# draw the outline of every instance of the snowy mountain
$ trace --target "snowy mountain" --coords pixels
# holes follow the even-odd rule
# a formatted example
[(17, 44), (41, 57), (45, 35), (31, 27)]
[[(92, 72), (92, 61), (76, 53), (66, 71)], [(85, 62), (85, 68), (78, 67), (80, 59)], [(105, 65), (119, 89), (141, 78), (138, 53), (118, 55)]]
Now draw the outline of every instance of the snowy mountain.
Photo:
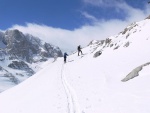
[(60, 57), (62, 56), (62, 54), (61, 50), (57, 47), (50, 44), (42, 41), (38, 38), (28, 34), (24, 34), (18, 30), (8, 30), (5, 32), (0, 32), (0, 92), (5, 90), (21, 82), (37, 72), (40, 68), (41, 63), (48, 60), (48, 58), (53, 58), (55, 53)]
[(150, 19), (145, 19), (145, 20), (131, 24), (122, 32), (114, 36), (109, 37), (105, 40), (99, 41), (91, 41), (89, 45), (82, 49), (84, 55), (78, 56), (76, 52), (68, 56), (66, 65), (64, 64), (63, 59), (59, 58), (55, 63), (49, 60), (43, 64), (44, 68), (25, 81), (18, 85), (0, 94), (0, 111), (3, 113), (149, 113), (150, 111), (150, 86), (150, 64), (150, 31), (149, 33), (150, 25)]

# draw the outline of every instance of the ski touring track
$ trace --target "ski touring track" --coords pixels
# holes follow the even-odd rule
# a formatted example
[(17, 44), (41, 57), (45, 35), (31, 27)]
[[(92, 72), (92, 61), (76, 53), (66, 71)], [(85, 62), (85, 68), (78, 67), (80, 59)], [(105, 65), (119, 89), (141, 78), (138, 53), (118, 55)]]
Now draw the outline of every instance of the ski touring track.
[(62, 83), (64, 87), (67, 97), (68, 103), (68, 113), (81, 113), (80, 110), (79, 103), (78, 105), (78, 100), (76, 94), (74, 90), (71, 86), (67, 81), (66, 79), (65, 72), (67, 71), (65, 67), (66, 67), (66, 64), (63, 63), (62, 65), (61, 72), (61, 77)]

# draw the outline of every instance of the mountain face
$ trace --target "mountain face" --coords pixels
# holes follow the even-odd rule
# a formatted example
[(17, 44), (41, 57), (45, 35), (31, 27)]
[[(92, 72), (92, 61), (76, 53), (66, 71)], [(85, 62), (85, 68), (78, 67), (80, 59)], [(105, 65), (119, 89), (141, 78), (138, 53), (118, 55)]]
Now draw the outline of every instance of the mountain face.
[(12, 60), (13, 59), (17, 58), (22, 59), (30, 63), (35, 62), (34, 60), (34, 56), (39, 56), (41, 61), (42, 60), (50, 57), (54, 57), (54, 53), (57, 53), (60, 58), (62, 56), (62, 52), (61, 51), (58, 47), (54, 47), (53, 45), (47, 43), (43, 43), (39, 38), (34, 37), (30, 35), (25, 35), (21, 32), (17, 30), (9, 30), (2, 34), (1, 39), (2, 46), (4, 51), (11, 56)]
[(14, 86), (14, 85), (19, 83), (35, 73), (36, 73), (36, 69), (34, 69), (35, 65), (46, 61), (50, 58), (53, 58), (56, 53), (58, 57), (62, 57), (62, 53), (59, 47), (54, 46), (48, 43), (44, 42), (38, 38), (28, 34), (24, 34), (18, 30), (8, 30), (5, 32), (0, 32), (0, 75), (0, 92), (8, 88), (9, 87)]

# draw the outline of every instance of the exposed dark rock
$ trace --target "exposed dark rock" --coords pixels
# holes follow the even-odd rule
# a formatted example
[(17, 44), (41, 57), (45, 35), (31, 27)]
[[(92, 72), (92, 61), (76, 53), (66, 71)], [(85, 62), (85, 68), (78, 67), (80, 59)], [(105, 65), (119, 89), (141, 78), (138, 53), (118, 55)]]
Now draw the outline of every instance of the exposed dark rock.
[(111, 43), (111, 39), (107, 38), (105, 41), (105, 45), (110, 44)]
[(22, 69), (20, 70), (24, 69), (28, 69), (29, 68), (27, 64), (22, 61), (18, 62), (19, 61), (12, 61), (12, 63), (7, 66), (14, 69)]
[(122, 80), (120, 81), (125, 82), (129, 80), (134, 78), (135, 77), (139, 76), (139, 72), (143, 69), (144, 66), (150, 65), (150, 62), (144, 64), (140, 66), (139, 66), (134, 69)]
[(94, 55), (93, 57), (95, 58), (101, 55), (103, 53), (101, 51), (97, 51)]
[(127, 31), (129, 31), (133, 29), (134, 27), (139, 26), (135, 23), (132, 23), (131, 25), (124, 29), (124, 31), (122, 33), (123, 35), (127, 33)]
[(0, 66), (0, 71), (4, 74), (0, 74), (0, 78), (3, 77), (1, 78), (5, 78), (9, 79), (9, 81), (15, 84), (18, 84), (19, 82), (19, 81), (14, 75), (10, 73), (6, 70)]
[(127, 29), (126, 27), (122, 33), (123, 34), (124, 34), (128, 31), (128, 27)]
[(29, 67), (27, 64), (22, 61), (12, 61), (12, 63), (7, 66), (14, 69), (23, 70), (27, 71), (28, 75), (30, 76), (34, 74), (35, 72), (30, 68)]
[(24, 75), (20, 73), (16, 73), (16, 75), (18, 75), (22, 77), (24, 77)]
[(114, 48), (114, 50), (118, 49), (120, 46), (118, 46)]
[(110, 44), (110, 47), (114, 46), (112, 45), (114, 44)]
[(4, 73), (4, 77), (10, 78), (9, 79), (10, 81), (16, 84), (20, 83), (18, 79), (10, 73), (6, 73), (5, 75)]
[(54, 57), (54, 54), (57, 53), (58, 57), (62, 57), (63, 55), (60, 49), (58, 48), (60, 47), (55, 47), (49, 44), (50, 43), (45, 43), (44, 46), (45, 50), (48, 52), (47, 55), (47, 56)]
[(126, 39), (131, 35), (129, 34), (127, 34), (126, 37)]
[(146, 18), (144, 19), (150, 19), (150, 15)]
[(124, 46), (124, 47), (128, 47), (130, 44), (128, 41)]

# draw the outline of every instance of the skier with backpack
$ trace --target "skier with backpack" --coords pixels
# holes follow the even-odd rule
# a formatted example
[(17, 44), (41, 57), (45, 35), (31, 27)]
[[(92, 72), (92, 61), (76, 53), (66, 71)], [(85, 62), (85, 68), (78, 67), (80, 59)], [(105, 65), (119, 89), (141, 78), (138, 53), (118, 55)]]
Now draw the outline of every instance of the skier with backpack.
[(65, 51), (64, 56), (64, 63), (66, 63), (66, 60), (68, 55)]
[(80, 53), (83, 54), (81, 48), (80, 44), (77, 48), (78, 52), (78, 57)]

